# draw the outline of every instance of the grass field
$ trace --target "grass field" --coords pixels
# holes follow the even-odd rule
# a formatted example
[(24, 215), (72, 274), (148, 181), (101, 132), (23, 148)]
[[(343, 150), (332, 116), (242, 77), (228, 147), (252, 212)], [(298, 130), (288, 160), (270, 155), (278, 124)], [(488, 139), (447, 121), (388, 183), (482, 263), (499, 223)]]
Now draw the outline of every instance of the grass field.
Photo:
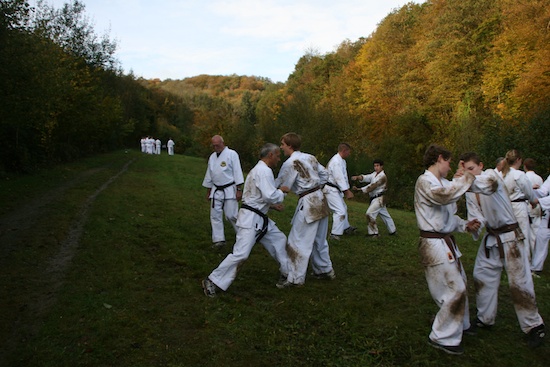
[[(232, 286), (214, 298), (205, 297), (199, 283), (231, 250), (235, 232), (227, 225), (228, 246), (221, 250), (210, 249), (209, 203), (201, 186), (206, 161), (184, 156), (153, 156), (121, 151), (22, 177), (0, 176), (0, 290), (0, 366), (390, 366), (550, 366), (550, 342), (535, 350), (528, 349), (511, 304), (506, 277), (502, 277), (497, 324), (489, 331), (481, 330), (476, 337), (464, 336), (465, 355), (449, 356), (426, 345), (431, 321), (438, 309), (430, 297), (417, 253), (418, 233), (414, 213), (390, 209), (399, 233), (390, 237), (381, 222), (379, 239), (366, 238), (365, 202), (348, 201), (351, 223), (359, 227), (358, 233), (331, 245), (331, 255), (337, 277), (334, 281), (321, 281), (309, 276), (304, 287), (280, 290), (275, 287), (279, 267), (261, 246), (256, 246)], [(550, 273), (546, 271), (534, 281), (541, 316), (550, 318)], [(478, 243), (461, 233), (456, 237), (464, 254), (463, 261), (470, 280)], [(285, 212), (270, 215), (287, 234), (297, 198), (288, 194)], [(472, 283), (469, 287), (470, 311), (475, 315), (475, 300)]]

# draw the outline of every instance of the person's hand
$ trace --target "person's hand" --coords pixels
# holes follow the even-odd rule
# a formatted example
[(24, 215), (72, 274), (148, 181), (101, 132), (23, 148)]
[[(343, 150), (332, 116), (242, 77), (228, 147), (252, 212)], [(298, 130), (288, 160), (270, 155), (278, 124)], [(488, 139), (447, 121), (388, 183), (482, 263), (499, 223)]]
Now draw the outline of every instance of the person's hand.
[(290, 192), (290, 188), (286, 186), (280, 186), (279, 188), (284, 194), (285, 192), (285, 194)]
[(237, 190), (236, 195), (236, 197), (237, 201), (241, 201), (243, 192), (241, 191), (243, 190)]
[(458, 164), (457, 170), (454, 175), (454, 178), (458, 178), (464, 176), (465, 172), (464, 160), (460, 160)]
[(475, 220), (469, 221), (466, 225), (466, 230), (471, 233), (476, 233), (479, 229), (481, 226), (481, 222), (477, 219), (473, 219)]
[(346, 190), (342, 193), (344, 193), (344, 197), (347, 199), (352, 199), (354, 196), (353, 192), (350, 190)]
[(280, 212), (284, 210), (284, 208), (283, 204), (273, 204), (269, 207), (272, 209)]
[(535, 208), (539, 203), (539, 201), (536, 197), (534, 200), (530, 202), (532, 208)]
[(360, 175), (356, 176), (352, 176), (351, 179), (351, 180), (355, 181), (362, 180), (362, 176)]
[(356, 186), (354, 186), (353, 185), (352, 190), (357, 191), (361, 190)]

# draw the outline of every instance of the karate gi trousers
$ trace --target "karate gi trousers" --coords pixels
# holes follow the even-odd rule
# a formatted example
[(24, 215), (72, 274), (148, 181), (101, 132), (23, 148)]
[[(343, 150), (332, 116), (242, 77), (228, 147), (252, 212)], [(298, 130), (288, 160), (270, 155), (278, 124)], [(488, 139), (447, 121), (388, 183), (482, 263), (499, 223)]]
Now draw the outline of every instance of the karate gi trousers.
[(350, 225), (348, 219), (348, 213), (347, 206), (344, 200), (343, 195), (338, 189), (331, 187), (325, 186), (324, 192), (327, 203), (332, 213), (332, 219), (333, 217), (331, 234), (338, 235), (343, 235), (345, 228), (346, 230)]
[(550, 214), (547, 212), (541, 220), (540, 225), (536, 233), (536, 237), (534, 249), (532, 254), (531, 267), (531, 271), (542, 271), (546, 259), (548, 254), (548, 246), (550, 238), (550, 228), (548, 228), (549, 224), (548, 222)]
[(423, 265), (425, 269), (425, 276), (431, 296), (439, 308), (432, 325), (432, 329), (429, 338), (436, 343), (446, 346), (459, 346), (462, 340), (463, 330), (470, 328), (468, 300), (467, 293), (467, 279), (463, 268), (459, 261), (461, 255), (458, 247), (454, 247), (455, 254), (452, 253), (444, 239), (428, 238), (421, 238), (419, 248)]
[(396, 229), (394, 222), (390, 215), (384, 202), (384, 196), (381, 196), (373, 199), (372, 200), (369, 207), (366, 212), (368, 226), (367, 230), (369, 235), (375, 235), (379, 234), (378, 227), (376, 221), (377, 217), (379, 214), (387, 228), (389, 233), (395, 233)]
[(515, 240), (502, 242), (504, 257), (502, 260), (498, 247), (494, 245), (488, 249), (490, 257), (486, 256), (485, 238), (481, 243), (476, 259), (473, 273), (476, 291), (477, 318), (486, 325), (493, 325), (496, 319), (498, 300), (498, 291), (503, 267), (506, 269), (512, 300), (522, 332), (527, 333), (533, 328), (544, 322), (538, 312), (533, 283), (528, 261), (527, 248), (522, 239), (515, 238)]
[(217, 190), (214, 194), (210, 207), (210, 216), (212, 231), (212, 242), (214, 243), (222, 241), (225, 241), (224, 225), (223, 220), (223, 214), (225, 214), (226, 219), (230, 222), (236, 232), (237, 230), (236, 224), (239, 207), (237, 199), (226, 199), (225, 197), (224, 190)]
[[(256, 242), (256, 237), (262, 228), (246, 228), (238, 227), (235, 244), (232, 251), (209, 276), (208, 278), (221, 289), (226, 291), (235, 279), (241, 264), (249, 257), (250, 253)], [(284, 275), (288, 274), (288, 259), (285, 247), (286, 245), (286, 237), (279, 229), (272, 220), (269, 220), (267, 233), (263, 237), (260, 242), (274, 259), (278, 262), (280, 266), (279, 271)]]

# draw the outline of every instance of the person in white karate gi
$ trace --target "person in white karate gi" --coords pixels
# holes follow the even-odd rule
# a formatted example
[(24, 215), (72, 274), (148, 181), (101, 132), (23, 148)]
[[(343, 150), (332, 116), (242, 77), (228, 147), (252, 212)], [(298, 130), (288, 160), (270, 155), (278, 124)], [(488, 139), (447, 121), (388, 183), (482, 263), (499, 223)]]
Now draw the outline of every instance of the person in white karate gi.
[(171, 137), (170, 137), (167, 143), (167, 147), (168, 155), (174, 155), (174, 146), (175, 144)]
[(464, 171), (475, 175), (476, 179), (471, 192), (466, 193), (466, 200), (469, 220), (478, 220), (481, 224), (477, 232), (473, 234), (474, 239), (479, 239), (482, 228), (486, 227), (486, 233), (482, 240), (476, 257), (473, 275), (476, 292), (476, 299), (477, 317), (473, 324), (475, 328), (489, 328), (495, 324), (497, 313), (498, 291), (501, 280), (502, 268), (506, 270), (512, 301), (521, 329), (527, 336), (528, 345), (533, 348), (538, 346), (542, 343), (545, 333), (545, 328), (537, 307), (533, 282), (530, 270), (528, 257), (529, 249), (514, 213), (504, 182), (494, 170), (490, 169), (483, 171), (483, 165), (476, 153), (470, 152), (461, 156), (460, 160)]
[(202, 281), (203, 290), (207, 296), (211, 297), (215, 296), (217, 287), (225, 292), (235, 279), (241, 266), (248, 258), (252, 249), (256, 242), (260, 242), (280, 265), (280, 275), (286, 279), (288, 272), (288, 259), (286, 249), (286, 236), (279, 230), (274, 221), (268, 218), (267, 214), (269, 209), (282, 210), (282, 203), (284, 199), (284, 194), (289, 192), (289, 188), (284, 186), (277, 189), (272, 169), (276, 167), (280, 161), (280, 150), (277, 145), (268, 143), (261, 149), (259, 162), (249, 173), (245, 181), (241, 207), (238, 213), (236, 242), (232, 251), (207, 278)]
[(467, 173), (450, 181), (445, 178), (450, 170), (451, 154), (447, 149), (437, 145), (430, 145), (423, 156), (423, 163), (426, 168), (425, 172), (417, 178), (415, 187), (414, 204), (418, 227), (420, 231), (419, 250), (421, 261), (425, 271), (425, 276), (431, 296), (439, 308), (432, 325), (432, 329), (428, 339), (429, 345), (442, 350), (447, 353), (457, 355), (463, 353), (463, 348), (461, 344), (463, 332), (468, 332), (471, 326), (469, 318), (466, 275), (460, 260), (461, 253), (454, 239), (453, 232), (477, 231), (480, 223), (476, 220), (468, 222), (456, 215), (457, 208), (456, 203), (469, 188), (474, 180), (474, 175)]
[(149, 154), (153, 154), (153, 150), (154, 140), (152, 137), (147, 137), (146, 140), (146, 153)]
[[(542, 219), (542, 212), (539, 204), (534, 206), (528, 205), (528, 212), (530, 225), (529, 242), (530, 255), (530, 259), (532, 259), (532, 256), (535, 251), (535, 245), (537, 233)], [(543, 183), (542, 177), (537, 174), (534, 170), (536, 166), (535, 160), (531, 158), (526, 158), (523, 162), (523, 166), (525, 174), (529, 180), (531, 184), (533, 189), (541, 187)]]
[(281, 140), (281, 149), (288, 158), (283, 164), (276, 180), (277, 187), (286, 186), (299, 197), (295, 212), (291, 222), (292, 226), (288, 236), (287, 245), (287, 251), (289, 258), (289, 273), (286, 280), (282, 279), (276, 284), (278, 288), (284, 288), (303, 285), (305, 282), (308, 265), (311, 256), (311, 265), (315, 278), (333, 280), (335, 275), (329, 253), (329, 248), (327, 240), (328, 226), (328, 217), (330, 213), (326, 199), (322, 191), (322, 186), (328, 181), (328, 172), (317, 160), (313, 155), (301, 152), (301, 137), (294, 133), (286, 133)]
[(529, 247), (530, 243), (530, 228), (528, 202), (532, 202), (535, 197), (533, 191), (531, 182), (528, 179), (525, 173), (519, 169), (522, 163), (522, 158), (519, 152), (514, 149), (507, 152), (505, 156), (505, 162), (502, 171), (502, 176), (514, 210), (514, 214), (516, 217), (522, 232), (525, 237), (525, 242)]
[(349, 144), (341, 142), (338, 146), (338, 152), (331, 158), (326, 167), (329, 175), (328, 181), (325, 185), (323, 189), (329, 208), (333, 214), (332, 229), (330, 233), (330, 239), (338, 241), (343, 234), (352, 234), (357, 228), (350, 225), (348, 217), (348, 210), (344, 199), (350, 199), (354, 196), (350, 188), (348, 179), (346, 159), (351, 155), (351, 148)]
[(155, 154), (160, 155), (161, 153), (161, 140), (157, 138), (155, 141)]
[(225, 145), (223, 138), (219, 135), (214, 135), (211, 140), (214, 152), (210, 155), (206, 172), (202, 185), (203, 187), (207, 188), (206, 198), (211, 201), (210, 216), (212, 231), (212, 240), (214, 248), (219, 248), (224, 246), (226, 242), (223, 219), (224, 213), (226, 218), (231, 224), (236, 232), (236, 225), (238, 210), (238, 202), (242, 197), (242, 187), (244, 180), (240, 160), (238, 153)]
[(394, 235), (396, 232), (396, 227), (394, 222), (387, 209), (386, 204), (385, 196), (387, 189), (387, 177), (383, 168), (384, 164), (382, 160), (377, 159), (373, 161), (374, 173), (352, 176), (352, 180), (367, 183), (369, 185), (359, 188), (354, 186), (353, 189), (358, 190), (369, 194), (371, 202), (366, 212), (368, 236), (379, 236), (379, 232), (376, 220), (379, 214), (387, 228), (390, 235)]
[(550, 175), (539, 188), (534, 191), (536, 197), (535, 201), (540, 207), (543, 214), (536, 236), (535, 247), (534, 251), (532, 255), (531, 268), (534, 276), (540, 276), (542, 272), (548, 253), (548, 246), (550, 238), (550, 225), (549, 221), (550, 213)]

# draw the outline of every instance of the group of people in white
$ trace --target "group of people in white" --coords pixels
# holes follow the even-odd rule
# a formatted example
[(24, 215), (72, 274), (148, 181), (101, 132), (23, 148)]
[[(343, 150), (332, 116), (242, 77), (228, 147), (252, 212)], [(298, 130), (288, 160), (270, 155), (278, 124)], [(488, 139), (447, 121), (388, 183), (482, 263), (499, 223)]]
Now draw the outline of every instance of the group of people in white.
[[(236, 277), (241, 264), (247, 259), (255, 243), (260, 242), (280, 265), (280, 277), (276, 284), (279, 289), (305, 285), (307, 267), (310, 263), (315, 278), (332, 280), (336, 277), (329, 254), (328, 239), (339, 241), (343, 235), (353, 234), (357, 228), (350, 225), (348, 219), (347, 206), (344, 200), (354, 197), (350, 187), (345, 159), (351, 154), (351, 147), (346, 143), (339, 144), (338, 151), (325, 167), (312, 155), (300, 151), (301, 137), (293, 132), (282, 136), (280, 146), (268, 143), (260, 150), (260, 160), (244, 180), (238, 153), (226, 146), (221, 136), (217, 135), (212, 138), (213, 152), (209, 158), (203, 185), (207, 190), (206, 199), (210, 201), (210, 215), (212, 230), (212, 247), (219, 248), (226, 244), (223, 221), (223, 214), (236, 231), (236, 240), (233, 250), (212, 273), (201, 282), (206, 295), (212, 297), (216, 295), (216, 289), (227, 290)], [(354, 176), (355, 180), (368, 184), (362, 188), (353, 187), (370, 195), (372, 201), (367, 216), (368, 229), (370, 236), (378, 236), (378, 229), (375, 224), (377, 215), (382, 214), (391, 236), (396, 233), (395, 225), (387, 212), (383, 198), (387, 187), (387, 180), (382, 168), (382, 161), (376, 160), (374, 173), (366, 175)], [(295, 193), (299, 199), (292, 221), (292, 226), (287, 238), (267, 215), (269, 209), (283, 210), (282, 202), (289, 191)], [(280, 163), (281, 150), (288, 158), (281, 167), (278, 177), (274, 178), (273, 170)], [(328, 237), (329, 216), (332, 211), (333, 216), (332, 231)], [(238, 201), (242, 202), (239, 210)]]
[[(414, 198), (415, 213), (420, 234), (418, 247), (429, 290), (439, 308), (427, 344), (450, 354), (463, 354), (462, 335), (476, 335), (478, 329), (490, 329), (496, 321), (498, 294), (502, 270), (506, 270), (518, 321), (530, 347), (539, 347), (545, 336), (545, 326), (537, 308), (533, 278), (539, 276), (548, 252), (550, 204), (550, 176), (545, 182), (533, 172), (534, 161), (528, 159), (523, 162), (518, 150), (510, 150), (495, 169), (485, 169), (477, 153), (463, 153), (452, 181), (446, 178), (450, 171), (451, 153), (443, 147), (433, 144), (424, 153), (423, 162), (426, 169), (416, 182)], [(387, 178), (383, 170), (383, 160), (374, 160), (374, 172), (351, 177), (352, 181), (363, 182), (368, 186), (350, 188), (345, 159), (350, 155), (351, 147), (345, 143), (338, 145), (338, 151), (325, 167), (312, 155), (300, 151), (301, 137), (293, 132), (282, 136), (280, 146), (268, 143), (261, 149), (259, 161), (244, 180), (237, 152), (225, 146), (223, 138), (217, 135), (212, 138), (213, 152), (202, 184), (207, 190), (206, 197), (210, 202), (213, 248), (225, 246), (223, 214), (237, 232), (233, 251), (201, 282), (205, 295), (215, 297), (217, 288), (226, 291), (235, 279), (242, 264), (248, 257), (255, 243), (260, 242), (279, 264), (280, 277), (276, 285), (280, 289), (304, 285), (308, 266), (312, 268), (314, 278), (331, 280), (336, 278), (329, 252), (328, 239), (339, 241), (342, 235), (353, 233), (357, 229), (349, 224), (345, 200), (354, 197), (352, 190), (369, 194), (371, 203), (366, 213), (368, 236), (379, 236), (376, 219), (380, 214), (391, 236), (396, 233), (396, 227), (386, 208)], [(470, 232), (475, 240), (481, 239), (473, 273), (476, 295), (476, 317), (470, 320), (467, 289), (467, 278), (453, 232)], [(269, 209), (283, 210), (282, 202), (289, 191), (299, 196), (288, 238), (267, 215)], [(466, 197), (468, 219), (464, 220), (457, 215), (457, 200)], [(287, 158), (275, 179), (273, 171), (280, 161), (281, 150)], [(329, 214), (333, 212), (332, 232), (328, 238)], [(520, 170), (522, 163), (526, 173)]]
[[(532, 278), (538, 276), (548, 252), (548, 211), (550, 207), (550, 180), (531, 182), (526, 173), (520, 170), (523, 160), (517, 150), (510, 150), (494, 169), (486, 169), (477, 154), (473, 152), (463, 154), (459, 159), (458, 168), (451, 181), (446, 178), (450, 170), (451, 152), (440, 146), (432, 145), (425, 152), (423, 162), (426, 169), (416, 182), (414, 202), (417, 221), (420, 231), (419, 250), (430, 294), (440, 309), (434, 319), (428, 340), (428, 344), (449, 354), (463, 354), (462, 335), (476, 335), (478, 329), (489, 330), (496, 322), (498, 298), (502, 269), (506, 270), (512, 300), (521, 329), (527, 336), (527, 344), (532, 348), (540, 346), (545, 336), (545, 326), (538, 310)], [(467, 278), (461, 260), (461, 254), (452, 232), (470, 232), (475, 240), (481, 239), (474, 265), (473, 275), (476, 294), (476, 316), (470, 321), (467, 290)], [(457, 201), (465, 194), (468, 216), (465, 221), (457, 215)], [(530, 209), (538, 206), (543, 212), (531, 214), (542, 216), (537, 229), (533, 228), (529, 222)], [(526, 169), (532, 161), (526, 160)]]
[[(140, 144), (141, 152), (148, 154), (161, 154), (161, 148), (163, 147), (159, 138), (155, 138), (151, 136), (146, 136), (141, 139)], [(165, 146), (169, 155), (174, 155), (174, 146), (175, 144), (171, 137)]]

